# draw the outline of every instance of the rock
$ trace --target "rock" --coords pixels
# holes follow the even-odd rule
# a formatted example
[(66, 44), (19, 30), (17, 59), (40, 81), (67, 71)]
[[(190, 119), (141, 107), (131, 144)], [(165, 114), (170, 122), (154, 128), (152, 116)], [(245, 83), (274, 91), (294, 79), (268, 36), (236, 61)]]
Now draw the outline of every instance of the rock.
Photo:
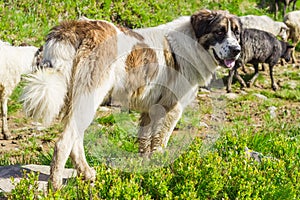
[(235, 93), (226, 93), (224, 96), (228, 99), (235, 99), (239, 97), (239, 95)]
[(242, 90), (241, 89), (240, 94), (245, 95), (249, 94), (245, 91), (243, 90)]
[(246, 157), (250, 159), (251, 158), (260, 163), (261, 163), (261, 160), (262, 154), (258, 152), (254, 151), (250, 149), (247, 148), (249, 147), (245, 147), (244, 151), (245, 150)]
[(267, 97), (261, 94), (255, 93), (256, 94), (252, 94), (255, 96), (259, 98), (260, 99), (265, 100), (269, 99)]
[(272, 119), (276, 117), (276, 112), (274, 112), (278, 109), (274, 106), (270, 106), (268, 109), (270, 113), (270, 116)]
[(296, 81), (289, 81), (288, 84), (290, 89), (296, 89), (296, 88), (298, 85)]
[(199, 125), (200, 127), (204, 127), (209, 128), (209, 126), (204, 122), (200, 122)]
[[(46, 190), (47, 186), (48, 179), (50, 174), (50, 166), (29, 164), (30, 165), (20, 165), (4, 166), (0, 166), (0, 191), (3, 192), (11, 192), (12, 189), (14, 189), (14, 185), (11, 181), (11, 177), (14, 177), (15, 182), (19, 182), (24, 176), (23, 174), (23, 170), (24, 170), (29, 173), (32, 172), (39, 172), (39, 175), (38, 186), (40, 190)], [(64, 169), (63, 175), (63, 179), (67, 179), (76, 176), (76, 170), (72, 169)]]

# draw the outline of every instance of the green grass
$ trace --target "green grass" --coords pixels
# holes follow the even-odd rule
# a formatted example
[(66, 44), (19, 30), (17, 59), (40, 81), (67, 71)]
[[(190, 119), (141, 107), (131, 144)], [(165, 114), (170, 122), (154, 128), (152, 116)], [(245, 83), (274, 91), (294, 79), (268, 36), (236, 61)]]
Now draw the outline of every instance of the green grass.
[[(11, 199), (300, 199), (300, 181), (300, 77), (299, 70), (289, 66), (276, 70), (276, 78), (283, 81), (281, 89), (275, 92), (270, 89), (270, 82), (267, 73), (263, 73), (257, 81), (258, 87), (247, 88), (245, 94), (240, 93), (237, 99), (229, 100), (222, 96), (208, 97), (202, 92), (198, 109), (188, 109), (176, 127), (177, 133), (171, 137), (167, 152), (154, 154), (151, 160), (146, 161), (137, 156), (138, 149), (137, 134), (138, 113), (126, 111), (97, 116), (86, 132), (84, 144), (88, 162), (97, 170), (97, 181), (92, 185), (78, 177), (68, 180), (66, 187), (56, 192), (50, 190), (46, 193), (37, 190), (36, 181), (38, 177), (34, 174), (27, 174), (10, 194), (0, 193), (0, 197), (7, 197)], [(258, 7), (260, 1), (253, 0), (187, 1), (141, 1), (137, 0), (119, 1), (75, 1), (41, 0), (33, 2), (28, 0), (19, 1), (0, 1), (0, 39), (17, 44), (24, 42), (38, 46), (43, 44), (44, 39), (50, 28), (62, 20), (75, 19), (82, 15), (90, 18), (106, 20), (133, 28), (153, 26), (167, 22), (181, 15), (190, 15), (201, 8), (218, 9), (226, 9), (237, 15), (259, 14), (273, 15), (266, 6)], [(23, 131), (13, 130), (14, 134), (28, 135), (23, 142), (20, 151), (12, 151), (0, 154), (0, 165), (33, 163), (49, 165), (52, 159), (54, 142), (62, 131), (61, 124), (56, 125), (41, 131), (31, 130)], [(9, 103), (9, 115), (14, 116), (13, 123), (28, 126), (32, 122), (20, 114), (22, 108), (18, 100), (23, 87), (21, 83), (15, 90)], [(261, 164), (248, 157), (244, 152), (245, 147), (261, 153), (263, 158)], [(272, 105), (276, 107), (276, 117), (272, 118), (269, 109)], [(258, 99), (257, 93), (265, 95), (267, 100)], [(234, 84), (232, 89), (240, 92), (238, 84)], [(72, 167), (72, 163), (68, 160), (66, 167)], [(42, 152), (40, 148), (41, 144), (45, 145)], [(300, 8), (299, 1), (296, 8)]]

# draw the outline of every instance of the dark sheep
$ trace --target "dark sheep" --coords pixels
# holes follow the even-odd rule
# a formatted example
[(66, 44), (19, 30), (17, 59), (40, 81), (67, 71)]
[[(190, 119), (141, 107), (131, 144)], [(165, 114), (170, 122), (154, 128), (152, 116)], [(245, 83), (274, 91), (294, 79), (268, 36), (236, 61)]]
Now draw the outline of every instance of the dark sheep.
[[(265, 63), (269, 64), (269, 68), (272, 86), (273, 90), (277, 90), (278, 87), (274, 80), (273, 75), (273, 67), (279, 62), (280, 58), (284, 58), (288, 62), (290, 59), (293, 46), (288, 44), (287, 42), (281, 41), (276, 38), (273, 34), (263, 31), (255, 29), (244, 29), (241, 38), (241, 44), (242, 50), (241, 55), (233, 68), (229, 72), (227, 87), (227, 92), (231, 92), (232, 79), (234, 75), (240, 83), (241, 83), (242, 87), (251, 86), (259, 75), (258, 64), (261, 63)], [(255, 71), (254, 75), (246, 85), (245, 81), (238, 75), (237, 69), (247, 63), (253, 64)]]

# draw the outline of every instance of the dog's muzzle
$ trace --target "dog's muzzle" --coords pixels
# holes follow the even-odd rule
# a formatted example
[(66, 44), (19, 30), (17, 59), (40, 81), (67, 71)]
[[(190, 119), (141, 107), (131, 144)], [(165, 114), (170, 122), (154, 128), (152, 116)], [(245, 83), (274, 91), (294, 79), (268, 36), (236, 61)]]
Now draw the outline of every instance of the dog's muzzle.
[(224, 59), (224, 65), (229, 68), (230, 68), (234, 67), (235, 63), (235, 61), (239, 58), (241, 51), (241, 47), (238, 45), (234, 45), (236, 46), (232, 46), (228, 49), (230, 49), (230, 53), (228, 57), (229, 57), (228, 59)]

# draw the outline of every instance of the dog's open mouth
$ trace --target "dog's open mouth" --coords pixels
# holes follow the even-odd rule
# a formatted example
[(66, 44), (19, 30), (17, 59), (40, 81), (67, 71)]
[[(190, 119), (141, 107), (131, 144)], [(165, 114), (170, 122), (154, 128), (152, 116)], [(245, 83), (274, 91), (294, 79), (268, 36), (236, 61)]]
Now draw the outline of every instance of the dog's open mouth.
[(235, 65), (236, 59), (234, 58), (229, 59), (225, 59), (223, 60), (219, 58), (214, 49), (213, 52), (215, 58), (219, 63), (221, 65), (225, 67), (230, 69), (234, 67)]

